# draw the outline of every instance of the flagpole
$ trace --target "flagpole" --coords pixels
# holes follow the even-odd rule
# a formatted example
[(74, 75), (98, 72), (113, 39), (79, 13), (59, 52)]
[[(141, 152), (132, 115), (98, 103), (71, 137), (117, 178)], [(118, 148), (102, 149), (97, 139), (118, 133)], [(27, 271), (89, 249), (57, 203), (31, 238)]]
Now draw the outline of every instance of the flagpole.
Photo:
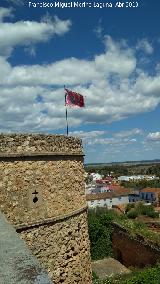
[[(65, 99), (66, 113), (66, 127), (67, 137), (68, 135), (68, 112), (66, 102), (66, 98), (67, 94), (65, 92)], [(64, 85), (64, 89), (65, 91), (65, 87)]]

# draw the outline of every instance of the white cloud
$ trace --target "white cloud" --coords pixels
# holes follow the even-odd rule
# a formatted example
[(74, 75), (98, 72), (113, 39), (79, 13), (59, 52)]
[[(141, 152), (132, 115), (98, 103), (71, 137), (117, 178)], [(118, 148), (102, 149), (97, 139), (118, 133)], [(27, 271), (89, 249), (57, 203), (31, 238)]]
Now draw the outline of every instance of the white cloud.
[[(106, 80), (114, 80), (114, 77), (114, 76), (118, 76), (115, 79), (117, 82), (122, 81), (123, 77), (127, 77), (135, 70), (136, 64), (136, 59), (131, 51), (127, 48), (123, 50), (115, 43), (114, 43), (109, 36), (107, 40), (107, 49), (105, 53), (100, 55), (96, 55), (93, 60), (85, 60), (74, 58), (70, 58), (58, 61), (49, 65), (20, 66), (12, 68), (12, 71), (7, 79), (7, 84), (50, 84), (63, 85), (67, 83), (69, 85), (92, 83), (93, 89), (96, 85), (95, 92), (98, 84), (102, 89), (102, 84), (105, 88), (109, 88), (109, 84)], [(124, 87), (126, 81), (124, 81), (122, 87)], [(40, 36), (40, 41), (41, 39), (41, 33)]]
[(129, 130), (125, 131), (122, 131), (114, 134), (115, 137), (123, 138), (137, 135), (142, 135), (143, 133), (144, 132), (140, 129), (137, 128)]
[[(33, 44), (41, 42), (44, 42), (48, 40), (55, 35), (61, 36), (62, 35), (69, 31), (71, 24), (70, 20), (66, 20), (64, 21), (55, 16), (52, 21), (41, 22), (31, 21), (20, 21), (13, 23), (3, 23), (5, 22), (0, 23), (0, 55), (6, 56), (10, 55), (14, 47), (18, 45), (27, 46), (33, 45)], [(2, 8), (0, 8), (0, 14), (4, 13)]]
[(149, 133), (147, 137), (148, 140), (153, 141), (160, 141), (160, 132), (152, 132), (154, 133)]
[[(25, 132), (34, 132), (49, 131), (52, 129), (58, 128), (58, 126), (65, 125), (65, 108), (63, 104), (63, 97), (61, 103), (59, 103), (58, 92), (50, 92), (42, 87), (38, 87), (16, 86), (18, 87), (6, 88), (0, 88), (0, 110), (1, 108), (0, 117), (0, 132), (9, 131), (11, 130)], [(48, 94), (51, 95), (50, 102), (43, 102), (43, 96)], [(73, 125), (77, 123), (73, 117)], [(59, 105), (60, 107), (58, 110), (55, 105)], [(47, 113), (45, 112), (47, 108)]]
[(90, 141), (93, 141), (91, 140), (102, 136), (103, 136), (108, 132), (104, 131), (91, 131), (87, 132), (83, 131), (74, 131), (69, 133), (71, 134), (69, 135), (79, 137), (83, 140), (84, 143), (90, 143)]
[[(20, 89), (26, 86), (35, 88), (43, 85), (43, 105), (45, 108), (49, 120), (51, 113), (55, 115), (55, 108), (56, 110), (55, 118), (61, 117), (61, 112), (64, 107), (64, 91), (62, 85), (68, 84), (70, 88), (84, 95), (85, 99), (86, 107), (82, 109), (69, 109), (69, 120), (70, 126), (75, 126), (80, 124), (95, 123), (108, 123), (122, 119), (134, 114), (153, 110), (160, 102), (160, 95), (159, 97), (160, 88), (158, 75), (153, 78), (144, 74), (139, 74), (134, 83), (127, 77), (117, 79), (118, 83), (111, 82), (109, 76), (112, 72), (108, 69), (107, 76), (103, 68), (98, 71), (94, 59), (92, 61), (82, 60), (74, 58), (69, 58), (47, 65), (17, 66), (13, 67), (2, 57), (0, 58), (1, 74), (0, 81), (2, 89), (10, 86), (14, 87), (18, 86), (20, 94), (21, 93)], [(47, 85), (51, 85), (57, 85), (54, 92), (48, 89)], [(54, 119), (52, 127), (59, 128), (58, 120)], [(107, 66), (108, 58), (107, 55), (103, 64)], [(65, 127), (65, 120), (61, 121), (61, 127)], [(140, 130), (135, 129), (133, 135), (137, 135)], [(118, 136), (126, 136), (130, 133), (122, 133)], [(50, 106), (54, 104), (55, 107), (54, 111)], [(28, 88), (28, 97), (32, 96), (31, 95)], [(13, 97), (11, 96), (9, 104), (11, 104)], [(58, 96), (58, 100), (52, 100)], [(86, 88), (85, 83), (89, 84)]]
[[(0, 115), (1, 121), (1, 130), (38, 131), (51, 131), (52, 129), (65, 128), (66, 124), (65, 119), (64, 94), (63, 84), (64, 85), (84, 95), (85, 99), (86, 107), (78, 109), (68, 109), (69, 126), (74, 127), (80, 125), (98, 123), (104, 124), (123, 119), (135, 114), (153, 110), (160, 102), (160, 75), (150, 76), (142, 70), (137, 70), (136, 64), (137, 60), (135, 50), (129, 47), (125, 41), (115, 41), (109, 36), (105, 36), (105, 49), (103, 53), (95, 56), (90, 60), (74, 58), (68, 58), (48, 64), (26, 65), (18, 65), (13, 67), (6, 58), (4, 54), (9, 56), (13, 48), (18, 45), (25, 47), (25, 51), (35, 55), (36, 43), (47, 40), (56, 34), (61, 35), (68, 31), (71, 24), (70, 20), (64, 21), (57, 18), (53, 20), (46, 16), (41, 23), (33, 21), (9, 23), (0, 23), (0, 26), (4, 29), (0, 29), (0, 49), (1, 53), (0, 60), (0, 104), (2, 108)], [(89, 141), (90, 137), (97, 143), (110, 143), (114, 144), (117, 140), (127, 138), (126, 143), (132, 143), (136, 136), (141, 134), (141, 130), (134, 129), (127, 132), (122, 132), (109, 139), (102, 137), (103, 132), (80, 133), (82, 138)], [(47, 86), (53, 85), (52, 89)]]
[(8, 63), (4, 57), (0, 56), (0, 71), (1, 75), (0, 84), (5, 84), (7, 77), (11, 74), (12, 70), (12, 68), (10, 64)]
[(160, 98), (160, 74), (157, 75), (153, 77), (148, 75), (143, 72), (142, 71), (139, 75), (139, 77), (137, 79), (134, 88), (135, 86), (135, 92), (136, 90), (137, 94), (141, 94), (143, 93), (145, 95), (152, 96)]
[(154, 50), (152, 45), (151, 44), (147, 39), (142, 39), (138, 41), (137, 44), (136, 48), (137, 50), (141, 50), (146, 53), (148, 54), (152, 54)]
[[(130, 144), (137, 142), (137, 139), (135, 138), (130, 138), (130, 136), (135, 135), (139, 135), (141, 131), (142, 130), (136, 129), (132, 129), (134, 130), (126, 131), (125, 130), (125, 134), (122, 132), (113, 133), (112, 135), (110, 134), (106, 131), (100, 130), (102, 131), (76, 131), (70, 132), (70, 135), (73, 136), (77, 136), (81, 138), (85, 144), (87, 144), (91, 146), (100, 145), (107, 145), (107, 147), (119, 148), (124, 147)], [(111, 137), (106, 137), (106, 135), (109, 136), (113, 136)]]
[(13, 16), (12, 13), (12, 8), (8, 8), (0, 7), (0, 24), (2, 22), (5, 17), (12, 17)]
[(109, 137), (105, 138), (99, 138), (93, 139), (87, 143), (90, 145), (93, 145), (98, 144), (111, 146), (118, 147), (116, 146), (120, 147), (125, 146), (129, 144), (131, 144), (137, 141), (136, 139), (132, 139), (126, 138), (123, 139), (114, 137)]
[(69, 133), (72, 134), (75, 136), (77, 136), (83, 138), (91, 138), (95, 137), (94, 138), (98, 136), (100, 136), (106, 134), (106, 131), (91, 131), (87, 132), (83, 131), (74, 131)]
[(156, 68), (157, 73), (160, 74), (160, 63), (157, 63)]
[(94, 32), (98, 38), (102, 38), (103, 32), (104, 30), (102, 26), (102, 19), (99, 19), (98, 23), (95, 29), (94, 28)]
[(95, 57), (95, 62), (96, 68), (98, 72), (102, 72), (106, 75), (108, 75), (112, 73), (116, 74), (122, 77), (128, 77), (134, 70), (136, 66), (136, 59), (131, 49), (127, 47), (124, 48), (123, 43), (124, 42), (119, 43), (115, 42), (110, 36), (105, 36), (106, 53), (99, 55)]
[(93, 62), (88, 62), (84, 60), (80, 60), (75, 58), (69, 58), (71, 59), (66, 59), (47, 65), (20, 66), (13, 68), (11, 73), (7, 80), (7, 84), (27, 84), (31, 85), (42, 84), (52, 84), (61, 85), (66, 83), (70, 85), (75, 84), (91, 82), (92, 78), (100, 77), (94, 68)]

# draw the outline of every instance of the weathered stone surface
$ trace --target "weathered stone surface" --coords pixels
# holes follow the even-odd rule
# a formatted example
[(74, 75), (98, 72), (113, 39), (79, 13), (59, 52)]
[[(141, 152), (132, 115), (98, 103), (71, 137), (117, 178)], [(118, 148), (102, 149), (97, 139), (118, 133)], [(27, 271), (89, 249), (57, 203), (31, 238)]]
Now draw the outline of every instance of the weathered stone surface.
[[(47, 161), (26, 161), (0, 162), (0, 207), (12, 223), (17, 224), (27, 224), (37, 222), (48, 218), (52, 218), (61, 215), (66, 214), (85, 206), (86, 202), (84, 197), (83, 162), (75, 160), (65, 160)], [(37, 195), (38, 199), (40, 191), (42, 201), (38, 204), (33, 202), (35, 189), (38, 193)]]
[(38, 259), (44, 267), (48, 272), (51, 279), (53, 279), (54, 283), (60, 283), (71, 284), (75, 283), (86, 284), (91, 283), (91, 273), (90, 275), (91, 267), (89, 249), (88, 235), (86, 217), (87, 219), (86, 212), (79, 215), (75, 216), (63, 221), (54, 224), (44, 225), (24, 230), (18, 230), (21, 236), (26, 242), (30, 248), (34, 255), (36, 255)]
[(18, 135), (1, 135), (0, 158), (0, 208), (15, 227), (21, 229), (18, 231), (26, 241), (35, 255), (47, 269), (50, 276), (56, 281), (53, 283), (80, 283), (87, 284), (91, 283), (91, 269), (86, 216), (86, 204), (84, 192), (84, 172), (81, 142), (78, 138), (50, 135)]
[(29, 153), (45, 153), (50, 152), (48, 153), (71, 154), (83, 154), (81, 140), (77, 138), (68, 136), (60, 135), (55, 135), (33, 134), (12, 134), (8, 135), (4, 134), (0, 134), (0, 154), (4, 154), (3, 153), (7, 154), (11, 153), (11, 154), (15, 153), (19, 154), (24, 153), (22, 154)]

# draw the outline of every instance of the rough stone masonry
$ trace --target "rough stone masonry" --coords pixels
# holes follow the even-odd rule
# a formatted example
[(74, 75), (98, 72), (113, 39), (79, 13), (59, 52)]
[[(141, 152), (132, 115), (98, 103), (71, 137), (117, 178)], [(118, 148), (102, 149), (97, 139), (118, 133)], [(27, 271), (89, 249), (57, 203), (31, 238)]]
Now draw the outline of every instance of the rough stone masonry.
[(87, 210), (84, 192), (84, 179), (83, 156), (81, 140), (77, 138), (60, 135), (26, 134), (14, 134), (8, 135), (0, 134), (0, 209), (15, 227), (17, 231), (26, 242), (33, 253), (47, 270), (50, 277), (55, 283), (74, 284), (72, 283), (87, 284), (92, 283), (91, 276), (91, 266), (88, 235), (87, 220)]

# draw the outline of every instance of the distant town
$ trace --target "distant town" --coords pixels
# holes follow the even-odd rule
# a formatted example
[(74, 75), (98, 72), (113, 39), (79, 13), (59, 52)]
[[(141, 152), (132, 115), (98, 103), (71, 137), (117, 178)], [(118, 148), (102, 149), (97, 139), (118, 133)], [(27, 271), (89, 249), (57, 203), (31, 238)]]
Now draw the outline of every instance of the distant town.
[(148, 161), (142, 165), (142, 161), (134, 165), (133, 162), (117, 165), (87, 165), (85, 168), (85, 192), (88, 205), (89, 208), (104, 207), (110, 209), (114, 208), (117, 210), (123, 211), (123, 207), (130, 203), (135, 203), (139, 201), (143, 202), (147, 205), (153, 205), (156, 209), (157, 213), (159, 211), (160, 201), (160, 163), (156, 163), (156, 165), (152, 162), (148, 163)]
[(90, 242), (91, 248), (92, 268), (94, 273), (93, 278), (93, 283), (96, 284), (108, 283), (112, 284), (149, 283), (159, 283), (160, 268), (159, 264), (160, 258), (160, 169), (160, 164), (157, 159), (156, 161), (148, 161), (102, 164), (85, 165), (85, 193), (88, 206), (88, 221)]

